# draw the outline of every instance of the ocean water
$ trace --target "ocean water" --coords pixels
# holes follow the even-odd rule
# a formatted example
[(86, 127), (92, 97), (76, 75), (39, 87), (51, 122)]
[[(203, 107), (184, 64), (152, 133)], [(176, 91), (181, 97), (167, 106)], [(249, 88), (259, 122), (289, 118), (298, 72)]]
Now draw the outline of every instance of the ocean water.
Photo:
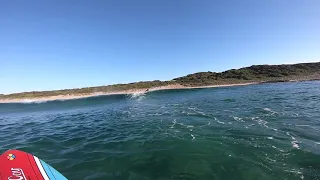
[(50, 164), (70, 179), (147, 180), (280, 180), (320, 179), (320, 80), (311, 82), (283, 83), (204, 89), (158, 91), (145, 94), (104, 96), (73, 100), (45, 102), (32, 102), (5, 104), (0, 104), (0, 154), (9, 149), (19, 149), (34, 154)]

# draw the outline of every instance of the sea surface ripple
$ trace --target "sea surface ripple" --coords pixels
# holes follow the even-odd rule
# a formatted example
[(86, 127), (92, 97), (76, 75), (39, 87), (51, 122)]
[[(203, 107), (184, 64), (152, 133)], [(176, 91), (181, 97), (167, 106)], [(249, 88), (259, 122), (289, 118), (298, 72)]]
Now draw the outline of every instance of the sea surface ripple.
[(0, 154), (9, 149), (19, 149), (34, 154), (50, 164), (70, 179), (161, 180), (283, 180), (320, 179), (320, 81), (307, 82), (283, 83), (204, 89), (180, 90), (168, 90), (130, 96), (124, 95), (103, 96), (72, 100), (61, 101), (0, 104)]

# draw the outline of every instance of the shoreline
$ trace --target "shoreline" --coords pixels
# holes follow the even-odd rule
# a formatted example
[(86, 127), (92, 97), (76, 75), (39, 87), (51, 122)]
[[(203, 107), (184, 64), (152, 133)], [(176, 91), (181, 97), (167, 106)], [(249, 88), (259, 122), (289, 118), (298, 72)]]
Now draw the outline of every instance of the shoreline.
[(198, 86), (193, 87), (189, 86), (185, 86), (178, 84), (149, 88), (139, 89), (132, 89), (123, 91), (107, 92), (99, 92), (87, 94), (77, 94), (63, 95), (53, 96), (34, 98), (9, 99), (0, 99), (0, 104), (7, 103), (22, 103), (43, 102), (60, 100), (61, 101), (66, 100), (70, 100), (86, 98), (99, 96), (116, 95), (123, 95), (138, 94), (142, 94), (155, 91), (167, 90), (182, 89), (198, 89), (211, 88), (222, 87), (243, 86), (257, 84), (261, 84), (261, 82), (251, 82), (249, 83), (225, 84), (220, 85)]
[(279, 65), (255, 65), (238, 69), (232, 69), (221, 72), (213, 72), (209, 71), (205, 72), (199, 72), (165, 81), (156, 80), (150, 81), (142, 81), (123, 84), (116, 84), (88, 87), (64, 89), (56, 90), (20, 92), (8, 94), (0, 94), (0, 103), (24, 103), (53, 101), (60, 100), (60, 101), (67, 100), (85, 98), (97, 96), (112, 95), (127, 95), (131, 94), (134, 96), (146, 93), (153, 91), (183, 89), (191, 89), (212, 88), (219, 87), (240, 86), (256, 84), (288, 82), (294, 82), (320, 80), (320, 62), (315, 62), (313, 63), (285, 64)]

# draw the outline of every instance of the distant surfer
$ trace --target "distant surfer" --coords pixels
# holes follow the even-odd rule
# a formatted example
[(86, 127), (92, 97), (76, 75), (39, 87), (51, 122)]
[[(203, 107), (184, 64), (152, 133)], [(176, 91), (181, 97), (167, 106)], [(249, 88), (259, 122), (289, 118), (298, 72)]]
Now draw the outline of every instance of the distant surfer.
[(149, 92), (149, 89), (146, 89), (145, 93)]

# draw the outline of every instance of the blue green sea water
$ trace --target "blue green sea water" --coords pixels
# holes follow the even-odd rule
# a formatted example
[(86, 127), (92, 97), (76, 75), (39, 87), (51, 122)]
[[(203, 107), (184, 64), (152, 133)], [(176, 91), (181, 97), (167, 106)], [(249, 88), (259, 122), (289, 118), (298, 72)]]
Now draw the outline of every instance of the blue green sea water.
[(283, 83), (204, 89), (155, 91), (145, 94), (103, 96), (72, 100), (61, 101), (0, 104), (0, 154), (9, 149), (19, 149), (34, 154), (53, 166), (69, 179), (142, 180), (283, 180), (320, 179), (320, 81), (307, 82)]

